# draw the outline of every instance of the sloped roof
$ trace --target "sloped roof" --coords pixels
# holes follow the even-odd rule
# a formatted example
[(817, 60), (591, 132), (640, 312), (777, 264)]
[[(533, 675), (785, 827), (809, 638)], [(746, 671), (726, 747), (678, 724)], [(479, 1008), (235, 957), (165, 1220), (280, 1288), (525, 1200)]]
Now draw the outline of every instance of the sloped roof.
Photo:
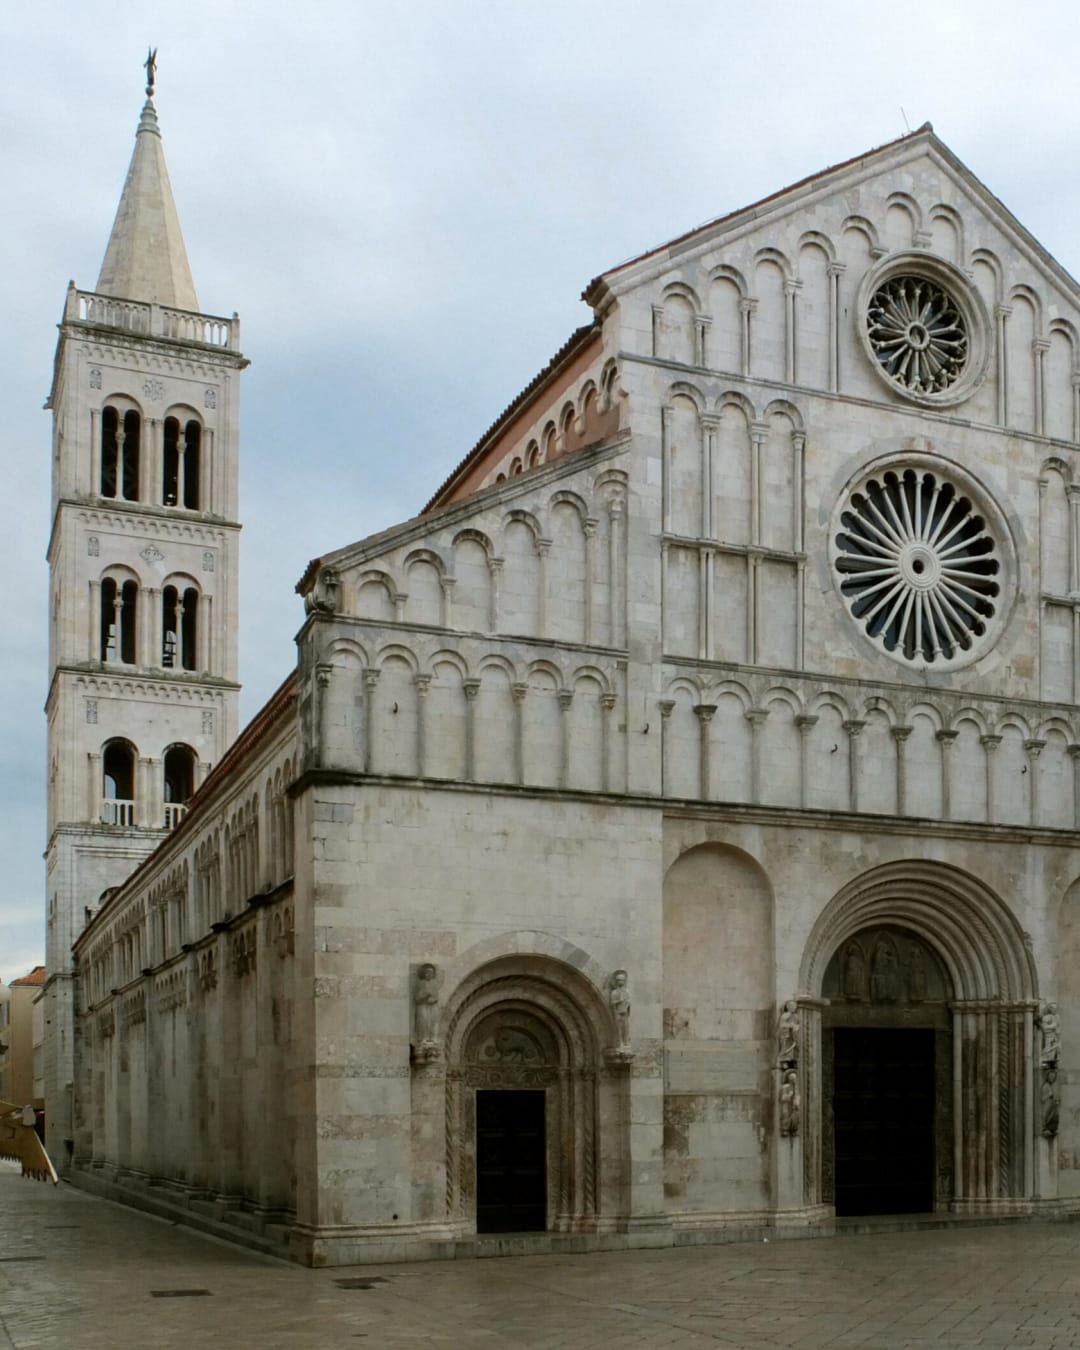
[(96, 287), (97, 293), (130, 300), (155, 303), (197, 312), (199, 305), (171, 187), (154, 103), (149, 98), (144, 105), (137, 130), (135, 146)]
[(44, 986), (46, 979), (46, 971), (44, 965), (38, 965), (33, 968), (31, 972), (25, 976), (11, 981), (10, 987), (29, 986), (33, 986), (37, 987)]

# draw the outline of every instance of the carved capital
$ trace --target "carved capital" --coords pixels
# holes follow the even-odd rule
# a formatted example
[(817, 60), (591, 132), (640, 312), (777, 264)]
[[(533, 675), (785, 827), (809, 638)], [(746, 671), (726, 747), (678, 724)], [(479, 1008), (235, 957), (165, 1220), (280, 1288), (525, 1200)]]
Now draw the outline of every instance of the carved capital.
[[(670, 716), (675, 706), (675, 701), (671, 699), (659, 700), (658, 706), (663, 720), (667, 720)], [(1076, 750), (1080, 755), (1080, 745), (1070, 748)]]
[(1023, 746), (1032, 760), (1037, 759), (1041, 751), (1046, 746), (1046, 741), (1032, 738), (1025, 741)]
[(889, 733), (893, 739), (899, 743), (905, 742), (909, 738), (912, 733), (913, 728), (910, 726), (904, 726), (898, 725), (890, 728)]
[(316, 679), (319, 687), (324, 689), (329, 686), (332, 678), (333, 668), (332, 664), (321, 663), (316, 666)]
[(717, 709), (717, 705), (702, 704), (694, 705), (693, 710), (700, 720), (707, 723), (711, 721)]
[(817, 715), (807, 714), (799, 714), (794, 719), (795, 724), (799, 731), (804, 735), (810, 732), (817, 723), (819, 719)]
[(942, 729), (935, 732), (935, 737), (942, 746), (944, 750), (950, 749), (957, 737), (958, 733), (956, 730), (948, 729)]
[(606, 693), (600, 696), (600, 704), (602, 709), (606, 712), (610, 712), (616, 706), (617, 696), (612, 693)]
[(768, 709), (753, 707), (745, 710), (744, 716), (755, 730), (764, 722), (768, 715)]
[(369, 692), (373, 692), (377, 685), (380, 673), (380, 671), (368, 668), (364, 672), (364, 683), (366, 688)]
[(413, 681), (420, 697), (426, 696), (429, 691), (432, 680), (432, 675), (424, 673), (419, 673), (414, 676)]
[(865, 721), (855, 719), (851, 719), (843, 722), (842, 727), (851, 739), (857, 738), (866, 726)]
[(980, 743), (988, 753), (996, 750), (1001, 743), (1002, 739), (1001, 735), (995, 734), (985, 734), (980, 737)]
[(478, 695), (480, 687), (480, 680), (476, 678), (471, 678), (463, 681), (463, 690), (468, 701), (475, 701)]
[(568, 689), (560, 689), (557, 693), (557, 699), (559, 707), (562, 712), (566, 712), (570, 709), (573, 698), (573, 691)]
[(512, 698), (515, 704), (519, 705), (523, 704), (528, 692), (528, 687), (527, 683), (521, 682), (516, 682), (511, 685)]

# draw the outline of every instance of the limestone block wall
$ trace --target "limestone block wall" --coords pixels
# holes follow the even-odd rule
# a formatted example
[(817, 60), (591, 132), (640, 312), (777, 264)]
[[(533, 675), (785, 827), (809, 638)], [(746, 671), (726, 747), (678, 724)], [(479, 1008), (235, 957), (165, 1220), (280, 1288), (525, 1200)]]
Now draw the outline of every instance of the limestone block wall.
[(293, 1033), (295, 912), (292, 890), (294, 845), (292, 804), (285, 793), (295, 774), (295, 699), (285, 686), (193, 800), (188, 815), (144, 865), (106, 901), (77, 943), (78, 1073), (75, 1089), (75, 1167), (127, 1187), (163, 1186), (220, 1214), (237, 1206), (257, 1212), (264, 1219), (296, 1208), (294, 1059), (304, 1063), (308, 1054)]

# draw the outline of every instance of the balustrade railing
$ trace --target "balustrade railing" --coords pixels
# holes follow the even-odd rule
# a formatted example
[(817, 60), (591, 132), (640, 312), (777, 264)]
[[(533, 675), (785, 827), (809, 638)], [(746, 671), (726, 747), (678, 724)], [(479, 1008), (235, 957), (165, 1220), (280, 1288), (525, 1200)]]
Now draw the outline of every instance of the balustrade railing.
[(187, 804), (173, 803), (166, 803), (164, 807), (164, 818), (165, 828), (171, 829), (178, 825), (185, 815), (187, 811)]
[(230, 319), (191, 312), (160, 305), (125, 300), (74, 289), (69, 290), (64, 320), (115, 329), (141, 336), (161, 337), (168, 340), (194, 343), (234, 351), (239, 351), (239, 322), (236, 314)]
[(122, 799), (104, 799), (101, 806), (101, 821), (108, 825), (124, 827), (135, 827), (135, 801)]

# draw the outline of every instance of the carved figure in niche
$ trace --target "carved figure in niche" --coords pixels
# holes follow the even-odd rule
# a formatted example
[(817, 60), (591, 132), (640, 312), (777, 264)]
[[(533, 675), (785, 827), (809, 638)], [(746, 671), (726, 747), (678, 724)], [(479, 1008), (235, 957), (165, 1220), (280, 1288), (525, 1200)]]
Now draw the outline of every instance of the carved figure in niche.
[(418, 968), (413, 1000), (414, 1008), (414, 1057), (421, 1062), (436, 1058), (439, 1052), (436, 1037), (438, 1008), (437, 969), (433, 963), (424, 963)]
[(620, 969), (612, 973), (609, 989), (609, 1001), (616, 1025), (618, 1048), (623, 1049), (630, 1047), (630, 1019), (631, 1003), (628, 985), (628, 976), (626, 970)]
[(842, 984), (843, 993), (846, 998), (862, 1001), (865, 997), (865, 959), (861, 946), (856, 942), (850, 942), (844, 957)]
[(518, 1030), (510, 1028), (500, 1028), (495, 1034), (493, 1042), (488, 1044), (484, 1050), (484, 1057), (508, 1063), (524, 1063), (539, 1060), (539, 1053), (530, 1038)]
[(1044, 1069), (1040, 1093), (1042, 1125), (1041, 1132), (1042, 1136), (1048, 1139), (1056, 1137), (1059, 1127), (1059, 1104), (1057, 1088), (1057, 1070), (1051, 1066)]
[(793, 1000), (788, 1000), (783, 1005), (780, 1015), (778, 1033), (778, 1063), (780, 1067), (793, 1066), (797, 1063), (799, 1052), (798, 1004)]
[(1041, 1063), (1057, 1065), (1060, 1055), (1060, 1023), (1056, 1003), (1048, 1002), (1042, 1005), (1038, 1020), (1042, 1035)]
[(871, 997), (874, 1002), (898, 1002), (901, 996), (900, 977), (895, 950), (891, 941), (883, 937), (877, 943), (874, 949), (871, 965)]
[(907, 975), (908, 997), (911, 1002), (920, 1002), (925, 1001), (927, 993), (927, 982), (925, 960), (922, 949), (917, 945), (913, 943), (909, 951), (907, 966)]
[(797, 1075), (794, 1070), (788, 1070), (783, 1074), (780, 1090), (780, 1132), (782, 1136), (791, 1137), (799, 1134), (800, 1120), (800, 1106)]

